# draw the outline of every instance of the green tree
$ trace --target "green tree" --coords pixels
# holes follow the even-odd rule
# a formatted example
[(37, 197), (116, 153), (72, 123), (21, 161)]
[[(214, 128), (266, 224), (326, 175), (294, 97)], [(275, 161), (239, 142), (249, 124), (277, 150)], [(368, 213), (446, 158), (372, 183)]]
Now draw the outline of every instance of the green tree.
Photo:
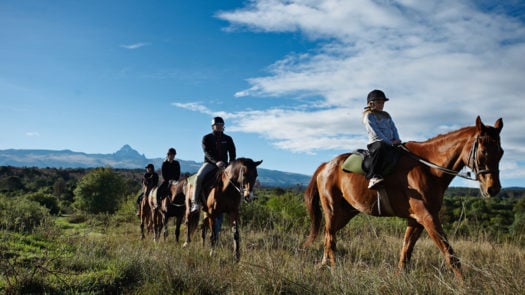
[(60, 211), (57, 198), (52, 195), (48, 193), (46, 193), (45, 189), (40, 189), (39, 191), (32, 193), (27, 194), (27, 199), (36, 202), (50, 210), (49, 211), (49, 213), (53, 215), (57, 215)]
[(125, 180), (120, 175), (114, 172), (111, 168), (107, 167), (108, 168), (98, 168), (85, 175), (79, 182), (74, 191), (74, 196), (75, 200), (74, 204), (76, 208), (89, 213), (114, 213), (118, 208), (120, 204), (123, 200), (126, 194)]

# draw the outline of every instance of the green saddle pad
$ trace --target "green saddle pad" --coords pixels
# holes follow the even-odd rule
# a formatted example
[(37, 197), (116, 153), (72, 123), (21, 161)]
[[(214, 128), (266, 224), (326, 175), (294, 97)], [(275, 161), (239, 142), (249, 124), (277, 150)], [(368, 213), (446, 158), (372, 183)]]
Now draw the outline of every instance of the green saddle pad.
[(196, 178), (196, 174), (195, 174), (191, 175), (191, 176), (187, 178), (187, 183), (192, 185), (193, 187), (195, 186)]
[(346, 159), (342, 166), (342, 169), (346, 172), (358, 173), (359, 174), (365, 175), (365, 173), (362, 168), (362, 164), (364, 157), (365, 156), (359, 153), (353, 153)]

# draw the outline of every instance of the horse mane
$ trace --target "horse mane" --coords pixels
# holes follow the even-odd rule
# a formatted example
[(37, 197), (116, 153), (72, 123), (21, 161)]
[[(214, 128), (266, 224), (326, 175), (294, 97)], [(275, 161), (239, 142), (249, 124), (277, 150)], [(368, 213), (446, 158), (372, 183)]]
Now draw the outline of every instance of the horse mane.
[(476, 130), (476, 126), (467, 126), (459, 129), (455, 130), (445, 133), (439, 134), (424, 141), (409, 141), (405, 144), (408, 144), (411, 148), (422, 149), (417, 153), (421, 153), (423, 151), (430, 151), (439, 149), (439, 150), (443, 149), (447, 150), (452, 147), (451, 144), (465, 144), (454, 139), (459, 138), (469, 138), (464, 134), (475, 134)]
[(467, 126), (459, 129), (455, 130), (445, 133), (439, 134), (426, 140), (421, 142), (416, 142), (419, 143), (432, 143), (445, 141), (449, 141), (451, 137), (461, 136), (465, 133), (471, 133), (475, 130), (475, 126)]

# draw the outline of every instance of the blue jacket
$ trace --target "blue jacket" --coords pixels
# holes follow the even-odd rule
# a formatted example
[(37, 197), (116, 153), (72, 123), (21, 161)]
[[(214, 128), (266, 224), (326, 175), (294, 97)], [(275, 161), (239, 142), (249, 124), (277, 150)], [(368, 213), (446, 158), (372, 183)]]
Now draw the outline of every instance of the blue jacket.
[(378, 141), (382, 141), (386, 143), (392, 145), (393, 140), (400, 140), (399, 134), (394, 122), (391, 117), (387, 112), (381, 111), (373, 111), (367, 110), (364, 114), (363, 119), (363, 123), (365, 126), (368, 133), (369, 140), (369, 144)]

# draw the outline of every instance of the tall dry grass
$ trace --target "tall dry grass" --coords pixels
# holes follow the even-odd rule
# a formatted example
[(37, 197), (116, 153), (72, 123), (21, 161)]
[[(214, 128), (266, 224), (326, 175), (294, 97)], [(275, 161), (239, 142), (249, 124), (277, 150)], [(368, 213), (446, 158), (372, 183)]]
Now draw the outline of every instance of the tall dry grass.
[[(322, 235), (310, 249), (300, 249), (308, 228), (293, 227), (287, 231), (279, 230), (241, 228), (241, 259), (239, 263), (234, 263), (231, 246), (231, 234), (227, 225), (223, 226), (219, 244), (212, 258), (208, 242), (203, 246), (199, 237), (195, 237), (194, 242), (185, 248), (174, 241), (172, 225), (169, 240), (154, 243), (150, 234), (146, 240), (140, 240), (138, 221), (118, 219), (86, 222), (82, 228), (68, 226), (66, 230), (55, 232), (51, 238), (56, 244), (45, 251), (50, 258), (45, 270), (37, 269), (35, 277), (22, 279), (21, 270), (34, 271), (34, 264), (10, 263), (20, 271), (15, 274), (3, 271), (3, 285), (0, 289), (8, 293), (23, 293), (28, 290), (56, 293), (127, 294), (522, 294), (525, 283), (525, 250), (510, 243), (495, 243), (483, 238), (474, 238), (466, 240), (449, 239), (464, 266), (465, 282), (459, 282), (445, 264), (444, 259), (428, 236), (424, 235), (416, 245), (409, 272), (401, 274), (396, 270), (401, 243), (403, 223), (396, 219), (377, 219), (365, 217), (358, 217), (338, 234), (337, 268), (317, 268), (322, 256)], [(2, 235), (2, 239), (9, 243), (13, 242), (10, 237)], [(13, 278), (17, 275), (21, 276), (18, 281)]]

